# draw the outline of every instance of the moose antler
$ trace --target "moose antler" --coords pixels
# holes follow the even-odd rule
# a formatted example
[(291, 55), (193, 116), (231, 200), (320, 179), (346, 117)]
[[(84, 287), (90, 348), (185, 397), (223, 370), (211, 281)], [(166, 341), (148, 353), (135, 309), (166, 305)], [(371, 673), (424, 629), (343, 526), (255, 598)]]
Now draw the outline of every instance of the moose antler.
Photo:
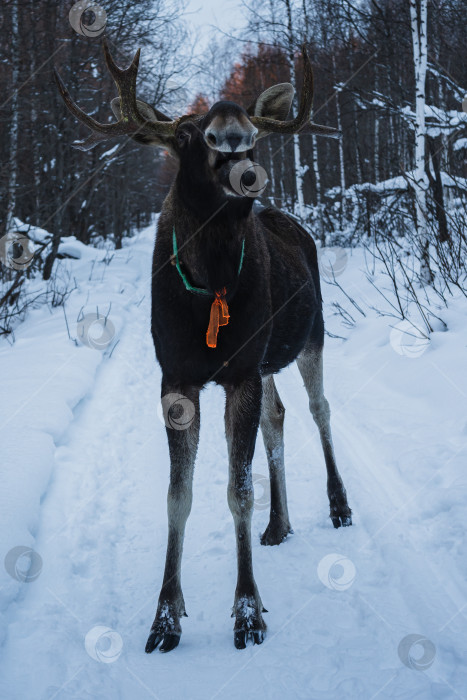
[(96, 144), (118, 136), (125, 135), (133, 136), (137, 134), (149, 137), (168, 137), (173, 136), (180, 119), (173, 121), (157, 110), (153, 110), (158, 121), (152, 121), (145, 118), (138, 109), (136, 98), (136, 83), (140, 54), (140, 49), (138, 49), (129, 67), (125, 69), (118, 68), (111, 55), (105, 38), (103, 44), (105, 58), (107, 67), (118, 89), (120, 100), (121, 117), (119, 121), (107, 124), (102, 124), (81, 110), (71, 98), (57, 71), (54, 69), (55, 78), (61, 95), (67, 107), (76, 118), (91, 129), (92, 133), (86, 140), (74, 142), (73, 146), (84, 151), (92, 149)]
[(316, 124), (309, 121), (312, 107), (314, 90), (313, 72), (308, 54), (304, 44), (302, 50), (303, 64), (304, 68), (303, 81), (299, 107), (296, 117), (292, 120), (284, 121), (258, 116), (251, 116), (250, 119), (254, 126), (259, 129), (261, 135), (266, 135), (270, 133), (293, 134), (297, 133), (304, 134), (313, 134), (326, 136), (336, 138), (340, 138), (340, 131), (335, 128)]

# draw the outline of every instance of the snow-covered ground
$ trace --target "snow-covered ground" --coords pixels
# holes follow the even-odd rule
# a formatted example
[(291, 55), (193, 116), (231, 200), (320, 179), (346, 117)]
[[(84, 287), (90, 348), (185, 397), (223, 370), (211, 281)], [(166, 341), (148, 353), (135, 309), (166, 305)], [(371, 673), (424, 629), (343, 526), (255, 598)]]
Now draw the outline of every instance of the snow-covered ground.
[[(16, 333), (16, 344), (0, 343), (2, 490), (0, 497), (0, 551), (5, 563), (0, 572), (0, 698), (7, 700), (175, 699), (298, 698), (306, 700), (467, 698), (467, 547), (465, 539), (467, 491), (467, 374), (465, 370), (467, 331), (465, 303), (457, 299), (441, 314), (449, 329), (404, 350), (404, 338), (389, 317), (379, 317), (367, 307), (381, 302), (364, 275), (363, 250), (349, 251), (339, 270), (339, 282), (367, 311), (365, 318), (357, 312), (355, 328), (343, 328), (330, 303), (346, 300), (336, 287), (323, 284), (328, 330), (347, 339), (327, 338), (325, 358), (326, 393), (331, 405), (336, 453), (355, 519), (353, 527), (335, 531), (328, 516), (324, 460), (299, 373), (294, 365), (278, 375), (277, 384), (286, 409), (286, 465), (291, 519), (295, 534), (279, 547), (261, 547), (258, 536), (268, 521), (265, 453), (259, 437), (254, 462), (257, 501), (253, 519), (255, 575), (267, 613), (268, 635), (263, 645), (237, 651), (233, 645), (231, 610), (236, 572), (233, 524), (226, 500), (227, 460), (223, 429), (223, 391), (211, 385), (202, 394), (202, 432), (195, 477), (194, 505), (187, 527), (182, 578), (187, 611), (181, 644), (173, 653), (145, 655), (144, 647), (156, 606), (165, 557), (168, 462), (165, 428), (158, 413), (160, 371), (156, 363), (149, 328), (152, 225), (103, 263), (104, 251), (78, 248), (82, 259), (65, 262), (79, 285), (66, 303), (69, 337), (62, 308), (34, 310)], [(90, 322), (109, 313), (105, 328)]]

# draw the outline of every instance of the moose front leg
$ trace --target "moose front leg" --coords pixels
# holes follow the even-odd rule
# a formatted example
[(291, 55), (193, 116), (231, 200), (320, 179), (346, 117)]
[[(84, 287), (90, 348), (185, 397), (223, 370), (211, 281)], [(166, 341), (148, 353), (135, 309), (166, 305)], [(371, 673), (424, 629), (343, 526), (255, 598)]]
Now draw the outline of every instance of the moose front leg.
[(199, 389), (194, 387), (175, 388), (162, 384), (162, 408), (167, 429), (170, 457), (170, 482), (167, 499), (168, 515), (168, 541), (164, 577), (156, 614), (146, 646), (146, 652), (150, 653), (161, 643), (160, 652), (169, 652), (179, 644), (181, 633), (180, 617), (186, 615), (184, 600), (181, 585), (181, 564), (185, 526), (191, 509), (192, 499), (192, 481), (199, 436), (200, 415), (199, 406)]
[(245, 648), (249, 637), (255, 644), (261, 644), (264, 638), (266, 626), (261, 613), (265, 611), (253, 575), (251, 543), (251, 521), (254, 499), (251, 467), (261, 410), (261, 401), (262, 389), (261, 378), (257, 376), (243, 381), (238, 386), (226, 388), (226, 402), (225, 421), (229, 458), (228, 503), (233, 516), (236, 535), (237, 557), (237, 582), (232, 616), (235, 616), (234, 635), (234, 643), (237, 649)]

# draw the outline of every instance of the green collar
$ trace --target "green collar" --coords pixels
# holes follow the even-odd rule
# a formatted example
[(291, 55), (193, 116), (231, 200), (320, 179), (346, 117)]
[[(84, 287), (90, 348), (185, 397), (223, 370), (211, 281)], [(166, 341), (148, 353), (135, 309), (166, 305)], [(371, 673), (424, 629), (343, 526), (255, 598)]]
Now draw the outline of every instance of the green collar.
[[(187, 290), (193, 293), (212, 296), (212, 294), (209, 290), (202, 288), (194, 287), (188, 280), (186, 276), (182, 271), (179, 259), (178, 253), (178, 249), (176, 237), (175, 226), (173, 229), (173, 258), (175, 261), (176, 268)], [(237, 274), (239, 276), (242, 268), (244, 257), (244, 252), (245, 238), (242, 242), (241, 256)]]

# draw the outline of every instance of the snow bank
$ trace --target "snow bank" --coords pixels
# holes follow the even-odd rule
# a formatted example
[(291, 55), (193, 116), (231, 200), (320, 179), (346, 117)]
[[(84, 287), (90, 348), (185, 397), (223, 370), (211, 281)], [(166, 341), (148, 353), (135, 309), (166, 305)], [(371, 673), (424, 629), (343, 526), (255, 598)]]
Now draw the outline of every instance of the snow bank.
[[(19, 546), (26, 550), (17, 560), (13, 559), (0, 569), (0, 644), (5, 641), (6, 623), (15, 610), (14, 601), (20, 602), (24, 593), (24, 584), (42, 561), (30, 557), (25, 548), (34, 548), (40, 522), (41, 504), (56, 477), (56, 447), (72, 420), (79, 404), (92, 392), (98, 369), (104, 358), (109, 356), (124, 331), (128, 307), (143, 296), (135, 286), (135, 269), (127, 265), (130, 258), (128, 250), (116, 251), (111, 260), (106, 251), (87, 246), (72, 237), (63, 239), (58, 252), (75, 260), (57, 260), (58, 275), (70, 276), (78, 284), (64, 306), (51, 310), (45, 307), (30, 311), (28, 319), (15, 330), (16, 342), (12, 345), (5, 339), (0, 339), (0, 384), (2, 388), (2, 400), (0, 406), (0, 426), (2, 453), (2, 488), (0, 492), (0, 551), (3, 557)], [(25, 231), (33, 241), (43, 243), (51, 236), (48, 232), (38, 228), (32, 228), (17, 221), (17, 230)], [(154, 237), (153, 223), (141, 238)], [(45, 284), (36, 279), (29, 282), (38, 289)], [(103, 319), (109, 314), (105, 327)]]

